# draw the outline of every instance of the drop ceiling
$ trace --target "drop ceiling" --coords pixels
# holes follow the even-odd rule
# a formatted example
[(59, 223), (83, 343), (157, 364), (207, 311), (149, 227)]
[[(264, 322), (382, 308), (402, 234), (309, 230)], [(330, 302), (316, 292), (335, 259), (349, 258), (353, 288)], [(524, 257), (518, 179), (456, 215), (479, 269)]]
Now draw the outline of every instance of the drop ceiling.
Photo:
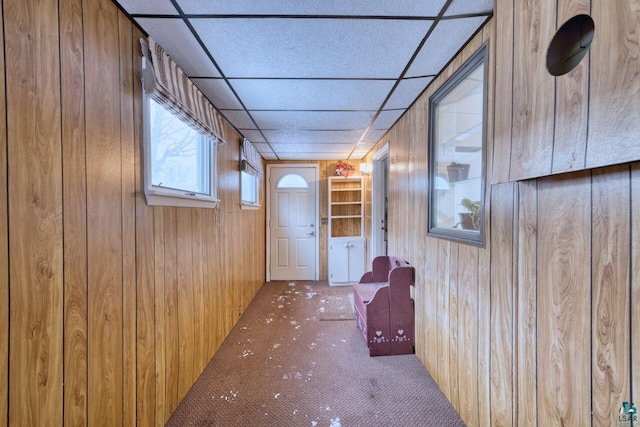
[(119, 4), (147, 34), (157, 41), (237, 130), (252, 142), (265, 159), (296, 160), (314, 160), (361, 159), (407, 109), (433, 79), (487, 20), (492, 14), (493, 0), (351, 0), (118, 0)]

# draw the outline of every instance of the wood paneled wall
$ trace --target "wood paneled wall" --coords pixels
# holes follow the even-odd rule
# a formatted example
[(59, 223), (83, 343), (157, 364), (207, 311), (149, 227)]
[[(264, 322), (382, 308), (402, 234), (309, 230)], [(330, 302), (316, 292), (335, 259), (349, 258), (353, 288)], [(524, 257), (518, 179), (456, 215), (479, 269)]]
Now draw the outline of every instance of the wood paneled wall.
[(110, 0), (3, 0), (3, 49), (0, 59), (5, 73), (0, 73), (0, 255), (0, 425), (163, 425), (265, 281), (265, 211), (240, 211), (238, 162), (239, 136), (228, 124), (225, 128), (227, 143), (218, 150), (221, 206), (218, 210), (146, 206), (141, 189), (142, 94), (140, 80), (140, 32)]
[[(569, 165), (574, 157), (575, 134), (587, 131), (568, 109), (580, 111), (602, 101), (592, 97), (567, 106), (560, 96), (538, 105), (538, 88), (524, 100), (511, 97), (512, 87), (535, 85), (542, 89), (548, 83), (526, 50), (540, 43), (528, 20), (546, 28), (555, 25), (555, 1), (552, 8), (530, 1), (514, 12), (512, 1), (497, 1), (495, 17), (471, 41), (370, 153), (389, 141), (390, 179), (389, 252), (408, 259), (416, 268), (416, 352), (468, 426), (617, 425), (619, 406), (640, 394), (640, 352), (630, 350), (640, 345), (640, 215), (640, 163), (627, 163), (590, 170), (582, 157), (578, 171), (526, 180), (486, 184), (485, 246), (477, 247), (426, 236), (429, 97), (485, 42), (489, 47), (489, 111), (487, 135), (487, 173), (501, 181), (516, 180), (534, 170), (518, 159), (525, 153), (534, 160), (542, 152)], [(631, 21), (626, 15), (596, 26), (600, 44), (615, 42), (606, 38), (619, 19), (623, 28)], [(637, 82), (629, 82), (606, 97), (612, 102), (637, 94)], [(510, 118), (512, 109), (533, 108), (537, 111), (519, 115), (520, 129), (503, 124)], [(575, 91), (583, 86), (558, 79), (550, 85), (556, 90)], [(593, 72), (596, 52), (601, 48), (594, 44), (591, 61), (590, 88), (596, 80), (610, 77)], [(566, 17), (583, 9), (567, 5), (560, 1), (559, 13)], [(638, 1), (616, 2), (616, 13), (638, 6)], [(513, 40), (502, 35), (507, 29), (513, 34), (515, 12), (518, 42), (512, 51)], [(629, 113), (640, 123), (638, 106), (629, 106)], [(624, 162), (627, 154), (606, 160), (614, 165)], [(531, 78), (518, 75), (531, 61)], [(555, 134), (551, 150), (546, 151), (547, 136)], [(594, 0), (592, 13), (604, 13)], [(514, 144), (502, 145), (503, 139), (511, 140), (513, 131)], [(628, 51), (627, 63), (638, 57)], [(606, 144), (617, 144), (617, 133)], [(610, 123), (619, 123), (622, 118), (615, 116)], [(528, 171), (513, 173), (518, 166)], [(577, 72), (565, 78), (578, 79)], [(535, 123), (537, 131), (527, 128)]]
[[(495, 14), (498, 38), (496, 72), (496, 131), (493, 173), (490, 178), (493, 183), (520, 180), (548, 175), (640, 160), (640, 79), (636, 78), (640, 71), (640, 59), (637, 54), (640, 49), (640, 4), (635, 0), (545, 0), (522, 2), (515, 0), (495, 0)], [(589, 53), (574, 70), (564, 76), (554, 77), (545, 70), (547, 49), (557, 29), (572, 17), (579, 14), (590, 14), (595, 24), (595, 35)]]

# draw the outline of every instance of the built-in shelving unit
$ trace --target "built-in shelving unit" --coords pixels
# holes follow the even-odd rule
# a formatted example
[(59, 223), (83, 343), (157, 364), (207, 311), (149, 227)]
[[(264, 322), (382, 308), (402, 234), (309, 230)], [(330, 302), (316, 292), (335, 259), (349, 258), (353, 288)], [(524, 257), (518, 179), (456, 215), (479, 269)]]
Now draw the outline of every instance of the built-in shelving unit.
[(364, 193), (362, 177), (329, 177), (328, 182), (329, 230), (329, 285), (346, 285), (358, 282), (364, 272), (366, 252), (366, 240), (364, 236)]

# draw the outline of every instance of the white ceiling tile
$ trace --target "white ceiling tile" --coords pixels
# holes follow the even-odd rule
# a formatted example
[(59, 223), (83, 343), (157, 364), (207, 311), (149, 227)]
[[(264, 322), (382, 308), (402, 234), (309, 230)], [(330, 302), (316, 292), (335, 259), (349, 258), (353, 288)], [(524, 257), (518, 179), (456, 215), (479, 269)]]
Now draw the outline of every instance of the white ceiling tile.
[(406, 77), (427, 75), (431, 75), (439, 73), (449, 61), (485, 21), (487, 17), (475, 17), (471, 18), (466, 18), (440, 21), (419, 53), (408, 71)]
[(382, 111), (376, 120), (371, 128), (373, 130), (385, 130), (385, 131), (391, 127), (406, 110), (392, 110), (390, 111)]
[(180, 67), (188, 76), (210, 77), (218, 77), (220, 76), (216, 69), (191, 32), (186, 25), (181, 19), (169, 18), (135, 18), (140, 25), (168, 54)]
[(250, 142), (255, 143), (265, 143), (265, 139), (262, 136), (258, 130), (242, 130), (241, 132), (245, 138), (247, 138)]
[[(278, 159), (275, 154), (276, 153), (270, 152), (266, 153), (260, 153), (265, 160), (276, 160)], [(283, 160), (285, 159), (280, 159)]]
[(278, 157), (282, 160), (333, 160), (344, 159), (348, 157), (350, 153), (350, 151), (346, 152), (310, 152), (284, 153), (282, 154), (278, 153)]
[(351, 154), (350, 159), (353, 160), (361, 160), (365, 157), (369, 150), (365, 150), (367, 151), (355, 151)]
[(354, 144), (341, 144), (337, 143), (319, 144), (291, 143), (271, 143), (271, 145), (278, 154), (284, 153), (307, 152), (317, 152), (321, 151), (326, 152), (349, 152), (354, 148)]
[(270, 15), (360, 15), (383, 16), (430, 16), (435, 17), (446, 2), (446, 0), (417, 1), (413, 0), (397, 0), (393, 1), (383, 0), (352, 0), (348, 1), (340, 0), (307, 1), (291, 0), (177, 0), (179, 4), (185, 13), (192, 14), (247, 14)]
[(388, 131), (386, 130), (369, 130), (362, 140), (362, 142), (366, 142), (375, 143)]
[(249, 130), (252, 129), (256, 129), (256, 127), (249, 116), (245, 111), (229, 110), (221, 111), (233, 125), (238, 129), (245, 129)]
[(281, 131), (263, 131), (263, 132), (270, 143), (316, 143), (320, 144), (327, 143), (350, 143), (355, 144), (360, 138), (363, 132), (364, 131), (311, 131), (289, 130), (285, 130)]
[(251, 113), (261, 129), (306, 129), (311, 130), (315, 129), (334, 130), (349, 130), (366, 129), (375, 113), (373, 110), (366, 112), (348, 112), (326, 111), (319, 112), (313, 111), (251, 111)]
[(392, 81), (294, 80), (252, 80), (233, 80), (231, 83), (248, 109), (253, 110), (377, 110), (386, 97), (393, 84)]
[(433, 79), (433, 77), (427, 77), (423, 78), (405, 79), (399, 83), (391, 97), (384, 107), (386, 109), (408, 108), (422, 92)]
[(433, 21), (391, 20), (282, 19), (206, 19), (192, 18), (191, 22), (226, 77), (308, 77), (328, 78), (341, 77), (376, 78), (398, 78)]
[(172, 4), (170, 0), (116, 0), (129, 14), (153, 14), (176, 15), (179, 14)]
[(272, 153), (272, 151), (268, 143), (258, 143), (252, 142), (252, 144), (256, 150), (262, 154), (263, 153)]
[(212, 102), (215, 107), (222, 110), (227, 109), (243, 109), (242, 106), (237, 99), (224, 80), (220, 79), (206, 79), (194, 78), (192, 80), (209, 100)]
[(489, 13), (493, 11), (493, 0), (454, 0), (445, 13), (445, 16), (460, 15), (466, 14), (485, 13)]

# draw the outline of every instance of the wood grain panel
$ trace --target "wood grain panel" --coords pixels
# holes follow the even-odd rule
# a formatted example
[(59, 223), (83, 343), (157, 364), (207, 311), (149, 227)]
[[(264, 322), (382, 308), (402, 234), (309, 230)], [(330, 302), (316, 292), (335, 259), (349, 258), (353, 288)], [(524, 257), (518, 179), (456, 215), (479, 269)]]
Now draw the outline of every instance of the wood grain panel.
[(458, 295), (458, 320), (457, 324), (458, 348), (458, 364), (459, 402), (457, 406), (460, 416), (467, 425), (474, 426), (479, 425), (478, 398), (478, 261), (478, 248), (469, 245), (459, 244)]
[[(8, 426), (9, 380), (9, 336), (10, 331), (9, 322), (10, 301), (9, 296), (9, 244), (8, 237), (9, 233), (8, 226), (7, 171), (8, 167), (7, 160), (6, 100), (5, 85), (5, 73), (0, 73), (0, 116), (6, 119), (0, 121), (0, 426)], [(0, 42), (4, 47), (4, 23), (0, 18)], [(0, 69), (5, 70), (4, 48), (0, 55)]]
[[(143, 134), (142, 113), (143, 112), (140, 61), (133, 61), (133, 68), (135, 76), (133, 80), (134, 102), (134, 141), (135, 145), (134, 156), (136, 203), (135, 209), (136, 223), (136, 302), (137, 306), (136, 319), (136, 349), (137, 353), (136, 370), (136, 396), (138, 420), (140, 424), (151, 425), (159, 418), (164, 421), (163, 413), (156, 417), (153, 411), (155, 401), (160, 399), (156, 390), (156, 368), (154, 358), (155, 341), (159, 338), (154, 337), (154, 320), (160, 321), (154, 311), (154, 282), (158, 281), (156, 268), (161, 264), (162, 259), (157, 247), (154, 243), (158, 235), (157, 229), (154, 218), (154, 210), (163, 208), (147, 208), (143, 192), (142, 143)], [(139, 39), (141, 35), (138, 30), (134, 30), (134, 35), (131, 41), (136, 58), (140, 54)], [(162, 328), (158, 330), (159, 334), (163, 332)], [(158, 372), (159, 379), (163, 373)], [(159, 305), (162, 301), (156, 301)]]
[(120, 111), (119, 50), (117, 12), (107, 0), (98, 0), (83, 4), (85, 39), (85, 79), (86, 83), (85, 96), (87, 195), (87, 226), (88, 288), (88, 369), (91, 374), (88, 380), (88, 414), (89, 424), (120, 424), (123, 416), (123, 375), (122, 258), (122, 207)]
[(437, 380), (438, 366), (438, 340), (437, 325), (440, 317), (438, 312), (439, 308), (438, 275), (438, 265), (436, 256), (427, 256), (438, 253), (438, 239), (426, 238), (425, 254), (421, 254), (421, 258), (425, 264), (425, 289), (423, 294), (425, 309), (425, 314), (423, 324), (425, 337), (424, 352), (421, 359), (426, 366), (433, 378)]
[(193, 278), (194, 312), (194, 345), (191, 350), (194, 355), (194, 381), (199, 376), (208, 360), (205, 353), (205, 339), (204, 298), (203, 251), (203, 225), (202, 221), (203, 209), (192, 209), (192, 228), (193, 232), (192, 247), (192, 254), (193, 266), (192, 270)]
[[(486, 427), (491, 426), (491, 374), (490, 367), (491, 347), (490, 342), (491, 332), (491, 275), (490, 271), (491, 259), (491, 242), (489, 238), (484, 249), (479, 249), (479, 258), (478, 275), (479, 279), (478, 292), (478, 408), (479, 416), (478, 425)], [(490, 226), (485, 225), (485, 235), (490, 237)], [(491, 201), (491, 195), (489, 192), (486, 199)], [(490, 224), (488, 214), (485, 222)]]
[(61, 128), (58, 3), (17, 0), (5, 0), (4, 5), (4, 17), (6, 98), (8, 207), (10, 314), (9, 425), (32, 425), (63, 424), (63, 270)]
[[(164, 209), (156, 206), (153, 210), (154, 262), (154, 309), (155, 328), (153, 341), (154, 345), (154, 364), (155, 370), (154, 374), (155, 382), (144, 388), (146, 392), (145, 397), (147, 405), (153, 403), (154, 412), (146, 411), (144, 419), (147, 425), (163, 426), (167, 419), (166, 411), (166, 375), (167, 371), (166, 356), (166, 342), (165, 303), (166, 299), (165, 290), (165, 276), (164, 253), (165, 249), (164, 230)], [(139, 418), (142, 419), (141, 413), (144, 408), (138, 408)], [(138, 364), (142, 363), (138, 354)]]
[(510, 180), (516, 180), (549, 174), (552, 166), (554, 117), (553, 110), (549, 106), (554, 104), (554, 79), (546, 70), (546, 58), (547, 44), (555, 32), (556, 8), (556, 0), (541, 0), (523, 3), (514, 9), (513, 119), (513, 141), (512, 146)]
[(164, 391), (166, 402), (164, 418), (168, 419), (179, 403), (179, 390), (178, 386), (179, 376), (179, 331), (178, 308), (178, 280), (177, 215), (177, 208), (165, 207), (163, 211), (164, 221), (164, 240), (165, 244), (164, 253), (165, 317), (165, 354), (166, 362), (165, 387)]
[(525, 181), (518, 183), (518, 253), (517, 265), (518, 269), (517, 316), (515, 349), (516, 361), (516, 382), (517, 398), (516, 402), (517, 412), (515, 420), (517, 425), (532, 426), (537, 425), (537, 397), (536, 392), (537, 384), (536, 380), (537, 370), (536, 350), (537, 326), (537, 240), (537, 181)]
[(490, 364), (491, 386), (491, 426), (508, 426), (513, 424), (512, 404), (514, 391), (512, 382), (513, 364), (513, 344), (512, 340), (513, 322), (513, 267), (514, 186), (511, 182), (493, 186), (491, 197), (491, 306), (491, 360)]
[(136, 324), (137, 293), (136, 286), (136, 241), (130, 237), (135, 236), (136, 230), (135, 166), (134, 161), (135, 144), (134, 135), (134, 92), (133, 83), (134, 77), (132, 39), (133, 35), (132, 26), (129, 20), (122, 12), (118, 11), (118, 24), (120, 68), (120, 120), (121, 142), (121, 184), (122, 240), (122, 294), (123, 342), (123, 425), (132, 425), (136, 424), (137, 397)]
[(448, 334), (450, 382), (450, 400), (454, 407), (460, 409), (459, 402), (458, 353), (458, 294), (459, 280), (458, 276), (459, 270), (459, 253), (460, 243), (451, 243), (449, 278), (449, 329)]
[(596, 167), (640, 159), (640, 145), (637, 138), (640, 132), (640, 70), (640, 4), (636, 1), (619, 1), (593, 0), (591, 7), (592, 16), (596, 24), (596, 33), (591, 48), (590, 101), (587, 155), (585, 167)]
[(544, 267), (538, 269), (538, 322), (537, 326), (538, 394), (538, 425), (590, 425), (591, 358), (590, 353), (590, 304), (591, 292), (590, 287), (591, 195), (590, 174), (586, 171), (556, 178), (539, 180), (538, 187), (538, 241), (545, 243), (538, 246), (538, 265)]
[(631, 330), (629, 309), (630, 295), (630, 259), (629, 255), (630, 239), (630, 172), (628, 166), (617, 166), (593, 171), (592, 188), (593, 217), (592, 224), (593, 241), (592, 252), (592, 399), (593, 425), (613, 425), (617, 423), (618, 410), (622, 402), (631, 400), (630, 343), (629, 331)]
[(514, 0), (494, 0), (496, 33), (500, 35), (495, 41), (495, 53), (496, 57), (495, 74), (496, 85), (494, 90), (495, 114), (495, 130), (491, 160), (492, 164), (491, 168), (490, 183), (498, 183), (508, 181), (509, 177), (511, 160), (512, 131), (513, 81), (514, 54), (513, 50), (514, 36), (514, 24), (513, 20), (514, 10)]
[(631, 363), (632, 371), (631, 398), (634, 403), (640, 401), (640, 328), (632, 326), (640, 323), (640, 163), (634, 163), (631, 168), (631, 201), (632, 205), (631, 210), (631, 260), (632, 264), (631, 291), (631, 321), (632, 327), (631, 346), (631, 353), (632, 359)]
[(436, 377), (436, 381), (446, 396), (451, 401), (449, 354), (449, 332), (450, 328), (449, 307), (449, 283), (450, 255), (451, 243), (444, 240), (438, 240), (438, 251), (437, 255), (438, 265), (437, 288), (438, 304), (437, 341), (438, 368)]
[[(179, 363), (178, 386), (178, 399), (182, 399), (192, 385), (194, 378), (194, 346), (195, 342), (194, 319), (194, 300), (192, 238), (192, 226), (191, 209), (178, 208), (176, 217), (177, 229), (177, 270), (178, 302), (177, 306), (178, 312), (178, 342), (179, 350), (178, 359)], [(230, 296), (229, 300), (234, 299)]]
[[(555, 78), (556, 86), (554, 144), (552, 164), (552, 173), (566, 172), (583, 168), (585, 159), (588, 112), (589, 54), (587, 54), (578, 65), (569, 73)], [(591, 0), (563, 0), (558, 2), (557, 15), (557, 28), (561, 26), (572, 17), (581, 14), (589, 14)]]
[(87, 268), (86, 241), (87, 236), (86, 213), (85, 123), (84, 118), (84, 72), (82, 4), (80, 0), (61, 0), (59, 4), (60, 16), (60, 51), (61, 83), (63, 188), (64, 259), (65, 263), (64, 276), (64, 296), (65, 300), (64, 321), (64, 425), (81, 425), (87, 423)]

